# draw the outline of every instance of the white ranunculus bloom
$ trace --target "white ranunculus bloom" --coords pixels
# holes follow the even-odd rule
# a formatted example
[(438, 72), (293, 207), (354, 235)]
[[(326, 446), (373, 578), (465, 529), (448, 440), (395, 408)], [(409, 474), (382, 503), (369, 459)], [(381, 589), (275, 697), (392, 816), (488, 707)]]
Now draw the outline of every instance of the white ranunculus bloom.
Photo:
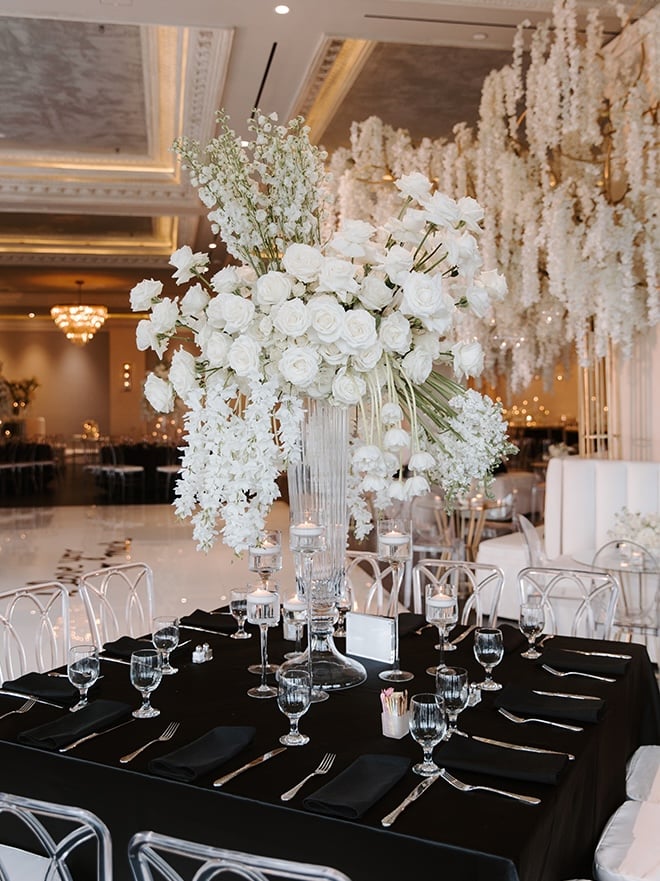
[(463, 375), (468, 376), (477, 376), (483, 371), (484, 359), (482, 347), (478, 341), (469, 341), (467, 342), (458, 342), (452, 348), (452, 352), (454, 360), (454, 373), (459, 380)]
[(346, 301), (349, 296), (355, 294), (358, 290), (358, 284), (355, 278), (356, 266), (349, 261), (338, 258), (329, 257), (324, 259), (319, 276), (317, 292), (331, 292), (336, 294), (341, 300)]
[(201, 284), (197, 283), (188, 289), (181, 301), (181, 311), (182, 315), (195, 315), (202, 312), (209, 303), (210, 298), (208, 294)]
[(198, 274), (205, 273), (209, 262), (208, 255), (198, 252), (194, 253), (190, 247), (185, 245), (174, 252), (169, 259), (170, 264), (177, 268), (173, 276), (178, 285), (191, 280)]
[(153, 301), (159, 297), (163, 290), (163, 286), (162, 282), (152, 279), (145, 279), (133, 287), (130, 293), (130, 302), (132, 311), (142, 311), (151, 308)]
[(169, 379), (176, 393), (187, 403), (194, 397), (193, 393), (199, 389), (198, 385), (196, 371), (196, 364), (194, 356), (183, 348), (179, 348), (173, 355), (169, 373)]
[(292, 346), (284, 351), (279, 361), (279, 370), (285, 380), (300, 388), (307, 388), (315, 381), (319, 368), (317, 353), (310, 347)]
[(292, 299), (284, 302), (271, 313), (274, 328), (287, 337), (296, 338), (301, 336), (306, 332), (310, 325), (310, 316), (306, 305), (301, 299)]
[(167, 381), (150, 372), (145, 382), (144, 393), (146, 398), (155, 411), (166, 413), (171, 412), (174, 406), (174, 391), (172, 385)]
[(428, 377), (432, 369), (433, 363), (429, 353), (421, 349), (415, 349), (404, 357), (401, 363), (402, 370), (407, 377), (412, 383), (417, 384), (423, 383)]
[(366, 389), (366, 385), (364, 381), (361, 377), (341, 369), (332, 382), (332, 391), (334, 399), (341, 404), (349, 406), (356, 404), (361, 400), (365, 393)]
[(351, 356), (351, 365), (357, 370), (361, 372), (370, 372), (374, 370), (381, 359), (383, 352), (383, 347), (379, 341), (373, 345)]
[(224, 322), (224, 329), (226, 333), (242, 333), (246, 330), (255, 314), (255, 307), (252, 301), (236, 294), (224, 293), (226, 294), (219, 294), (216, 299), (220, 315)]
[(393, 295), (393, 291), (385, 282), (382, 278), (371, 272), (362, 282), (357, 293), (358, 298), (364, 307), (372, 311), (379, 311), (383, 309), (392, 302)]
[(261, 349), (258, 343), (248, 335), (242, 334), (230, 346), (227, 358), (228, 366), (240, 377), (249, 377), (258, 373), (259, 367)]
[(411, 348), (411, 328), (408, 320), (400, 311), (396, 311), (386, 316), (381, 322), (378, 332), (380, 341), (385, 350), (391, 352), (396, 352), (400, 354), (404, 354)]
[(420, 203), (426, 201), (430, 196), (432, 184), (428, 177), (419, 172), (412, 172), (395, 181), (395, 186), (406, 196), (411, 198)]
[(307, 283), (313, 282), (317, 280), (323, 263), (325, 258), (319, 250), (306, 244), (291, 244), (286, 250), (282, 259), (282, 263), (286, 271), (301, 281)]
[(151, 311), (151, 321), (157, 333), (162, 334), (169, 334), (174, 331), (179, 314), (178, 301), (166, 298), (154, 305)]
[(253, 297), (256, 304), (263, 308), (268, 308), (279, 304), (290, 298), (292, 287), (291, 280), (285, 273), (274, 271), (270, 271), (256, 279)]
[(307, 310), (310, 320), (310, 327), (317, 339), (323, 343), (334, 343), (341, 335), (344, 322), (345, 312), (341, 304), (332, 295), (319, 295), (312, 298), (307, 305)]
[(211, 287), (217, 293), (234, 293), (240, 286), (240, 279), (236, 267), (232, 266), (227, 266), (214, 274), (210, 280)]
[(226, 366), (230, 347), (233, 341), (230, 336), (218, 330), (212, 330), (203, 348), (203, 355), (208, 360), (210, 367), (222, 367)]
[(377, 336), (375, 318), (364, 309), (356, 308), (346, 312), (342, 335), (338, 343), (340, 348), (352, 354), (359, 354), (360, 351), (373, 345), (377, 342)]

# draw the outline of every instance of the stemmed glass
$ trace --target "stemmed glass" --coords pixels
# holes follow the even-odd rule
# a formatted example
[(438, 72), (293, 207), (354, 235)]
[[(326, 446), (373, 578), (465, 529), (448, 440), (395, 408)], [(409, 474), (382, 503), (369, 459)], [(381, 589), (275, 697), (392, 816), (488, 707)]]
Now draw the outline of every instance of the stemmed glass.
[(413, 766), (413, 771), (417, 774), (423, 776), (430, 776), (439, 773), (440, 769), (433, 760), (432, 755), (434, 748), (442, 741), (447, 729), (447, 725), (443, 698), (433, 693), (422, 693), (412, 696), (410, 703), (409, 728), (412, 737), (423, 748), (423, 761)]
[(302, 656), (302, 649), (301, 644), (304, 625), (307, 619), (307, 604), (297, 594), (283, 602), (283, 615), (285, 638), (289, 638), (290, 634), (286, 631), (292, 629), (295, 635), (295, 650), (284, 654), (285, 659), (294, 659)]
[(521, 653), (521, 657), (528, 659), (538, 659), (542, 654), (536, 649), (535, 644), (538, 637), (542, 634), (545, 624), (545, 612), (542, 604), (538, 602), (525, 602), (520, 605), (519, 627), (523, 635), (527, 638), (529, 645), (526, 651)]
[(492, 670), (502, 659), (504, 653), (502, 631), (497, 628), (476, 628), (474, 636), (474, 654), (476, 659), (485, 669), (486, 677), (483, 682), (478, 683), (480, 689), (490, 691), (498, 690), (502, 688), (501, 684), (494, 681), (492, 677)]
[(380, 561), (388, 563), (392, 570), (392, 583), (390, 599), (390, 611), (395, 620), (394, 634), (395, 642), (393, 667), (379, 673), (379, 677), (385, 681), (396, 682), (408, 681), (413, 678), (413, 673), (400, 670), (398, 622), (399, 593), (406, 563), (411, 559), (412, 551), (412, 538), (410, 521), (400, 518), (379, 520), (377, 527), (377, 556)]
[(458, 618), (458, 600), (456, 586), (449, 583), (441, 585), (433, 584), (427, 585), (425, 602), (426, 618), (427, 622), (436, 626), (439, 634), (439, 643), (436, 647), (440, 652), (440, 661), (438, 665), (429, 667), (426, 672), (434, 676), (444, 665), (444, 655), (446, 651), (453, 651), (457, 648), (447, 640), (448, 631), (456, 625)]
[(298, 722), (301, 716), (307, 712), (311, 703), (311, 679), (308, 669), (290, 669), (282, 672), (278, 681), (278, 693), (277, 700), (279, 709), (290, 719), (290, 731), (279, 738), (280, 743), (287, 746), (301, 746), (309, 742), (309, 736), (299, 733)]
[(131, 684), (140, 692), (142, 699), (142, 705), (131, 714), (136, 718), (151, 718), (159, 715), (161, 711), (151, 706), (150, 701), (151, 692), (157, 688), (162, 679), (162, 664), (160, 651), (154, 649), (141, 649), (132, 653), (130, 664), (130, 676)]
[(231, 634), (231, 638), (238, 639), (245, 639), (252, 638), (252, 634), (245, 631), (245, 623), (247, 616), (247, 600), (248, 588), (231, 589), (229, 609), (231, 614), (237, 622), (237, 630)]
[(345, 577), (342, 584), (340, 591), (337, 596), (337, 604), (338, 616), (334, 632), (334, 637), (346, 637), (346, 613), (351, 610), (352, 606), (351, 585), (350, 587), (349, 579)]
[(264, 530), (259, 535), (255, 544), (248, 549), (248, 567), (251, 572), (258, 573), (261, 579), (263, 588), (267, 590), (271, 589), (269, 580), (271, 576), (282, 569), (282, 553), (281, 532), (277, 530)]
[(80, 700), (70, 708), (70, 712), (75, 712), (88, 705), (87, 691), (95, 683), (99, 676), (100, 670), (100, 664), (97, 646), (87, 644), (80, 644), (70, 647), (68, 655), (67, 674), (70, 682), (79, 690)]
[(158, 616), (153, 619), (152, 626), (152, 641), (156, 649), (160, 651), (162, 658), (162, 666), (161, 671), (163, 675), (171, 675), (178, 672), (178, 668), (173, 667), (170, 662), (170, 654), (177, 646), (179, 642), (179, 621), (177, 617), (167, 616)]
[(278, 625), (280, 614), (280, 607), (279, 596), (277, 588), (268, 590), (260, 586), (247, 594), (247, 619), (249, 623), (258, 625), (260, 629), (261, 670), (261, 680), (260, 685), (249, 689), (247, 693), (250, 697), (263, 699), (277, 697), (278, 692), (276, 688), (267, 685), (266, 678), (268, 670), (267, 647), (268, 628)]
[(459, 667), (443, 667), (438, 669), (436, 676), (436, 692), (443, 698), (448, 720), (448, 726), (445, 739), (449, 739), (457, 730), (457, 715), (464, 710), (467, 705), (469, 694), (469, 683), (467, 670)]

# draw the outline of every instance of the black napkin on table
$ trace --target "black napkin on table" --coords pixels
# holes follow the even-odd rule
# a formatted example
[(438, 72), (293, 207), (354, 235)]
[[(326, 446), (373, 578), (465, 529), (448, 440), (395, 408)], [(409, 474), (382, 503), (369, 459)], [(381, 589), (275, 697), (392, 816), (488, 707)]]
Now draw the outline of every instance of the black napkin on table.
[(22, 732), (18, 736), (18, 741), (26, 745), (39, 747), (50, 750), (54, 750), (90, 733), (104, 729), (129, 717), (132, 709), (129, 705), (117, 701), (100, 699), (92, 702), (87, 706), (74, 713), (68, 713), (64, 716), (52, 721)]
[(303, 800), (304, 807), (314, 812), (346, 819), (358, 819), (403, 777), (410, 765), (409, 759), (400, 756), (367, 754), (360, 757), (333, 779)]
[(414, 632), (427, 623), (424, 615), (405, 612), (398, 615), (398, 625), (399, 637), (401, 638)]
[(185, 782), (189, 782), (227, 761), (247, 746), (253, 740), (256, 730), (253, 726), (218, 726), (196, 740), (161, 757), (153, 759), (148, 766), (151, 772), (173, 779)]
[(237, 623), (230, 614), (213, 612), (207, 612), (196, 608), (191, 614), (180, 617), (180, 625), (183, 626), (199, 627), (217, 632), (228, 633), (234, 632), (237, 628)]
[[(494, 696), (495, 706), (505, 708), (515, 713), (567, 721), (596, 723), (602, 714), (605, 704), (603, 699), (594, 700), (574, 698), (554, 697), (535, 694), (528, 689), (512, 685), (508, 685)], [(551, 687), (542, 690), (550, 691), (555, 689)]]
[(582, 672), (610, 676), (623, 675), (631, 658), (614, 658), (590, 655), (585, 655), (555, 647), (544, 647), (538, 663), (555, 667), (560, 670)]
[[(130, 660), (131, 656), (135, 651), (155, 648), (148, 638), (139, 639), (126, 636), (122, 636), (115, 640), (105, 643), (102, 650), (104, 655), (115, 658), (126, 660)], [(187, 647), (181, 646), (174, 649), (170, 654), (170, 658), (173, 662), (178, 653)]]
[(566, 756), (537, 753), (513, 750), (479, 742), (474, 740), (454, 735), (448, 742), (437, 749), (434, 757), (437, 764), (451, 768), (477, 772), (519, 780), (548, 784), (555, 784), (568, 760)]
[(14, 680), (4, 682), (2, 688), (7, 690), (56, 702), (67, 706), (76, 702), (79, 697), (79, 691), (66, 678), (49, 676), (45, 673), (30, 672)]

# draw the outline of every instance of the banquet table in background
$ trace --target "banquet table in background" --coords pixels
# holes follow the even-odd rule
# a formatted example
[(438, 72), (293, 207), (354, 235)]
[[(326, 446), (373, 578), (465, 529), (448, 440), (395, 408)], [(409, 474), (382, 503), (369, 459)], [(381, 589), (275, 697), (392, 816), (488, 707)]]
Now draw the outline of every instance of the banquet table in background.
[[(625, 764), (639, 744), (660, 742), (660, 698), (646, 650), (641, 645), (595, 642), (558, 637), (545, 645), (631, 654), (625, 673), (613, 684), (587, 679), (556, 679), (520, 655), (524, 642), (516, 629), (504, 627), (506, 655), (495, 671), (495, 679), (531, 689), (598, 695), (606, 700), (603, 717), (578, 734), (540, 725), (514, 725), (497, 712), (491, 695), (463, 713), (458, 724), (464, 731), (496, 739), (575, 753), (575, 761), (567, 762), (555, 786), (458, 770), (457, 777), (541, 798), (540, 805), (532, 807), (484, 792), (461, 793), (439, 780), (386, 831), (379, 822), (420, 782), (411, 770), (357, 821), (337, 819), (304, 809), (303, 799), (364, 754), (391, 754), (418, 761), (422, 751), (410, 738), (386, 739), (381, 733), (379, 663), (367, 661), (368, 681), (360, 687), (332, 694), (303, 717), (300, 728), (312, 738), (306, 747), (290, 749), (214, 790), (212, 780), (273, 748), (289, 725), (274, 700), (252, 701), (245, 693), (255, 680), (245, 669), (258, 658), (258, 639), (242, 641), (184, 630), (185, 638), (211, 644), (215, 658), (206, 664), (192, 664), (185, 653), (177, 675), (165, 677), (151, 700), (162, 712), (158, 719), (135, 722), (60, 754), (18, 744), (18, 733), (62, 715), (57, 709), (38, 704), (27, 714), (9, 716), (0, 725), (0, 764), (4, 791), (83, 806), (96, 812), (112, 830), (116, 881), (131, 881), (125, 853), (129, 837), (138, 830), (150, 830), (219, 846), (335, 866), (357, 881), (393, 881), (412, 876), (447, 881), (558, 881), (590, 874), (593, 852), (608, 817), (625, 798)], [(218, 725), (254, 725), (257, 731), (253, 742), (233, 759), (190, 784), (150, 774), (148, 762), (192, 741)], [(434, 690), (425, 667), (437, 661), (435, 630), (401, 637), (401, 664), (416, 674), (408, 693)], [(95, 695), (138, 705), (137, 693), (129, 685), (128, 666), (102, 661), (103, 678)], [(285, 804), (278, 796), (313, 770), (327, 751), (338, 755), (330, 775), (309, 782), (297, 798)], [(128, 765), (119, 765), (119, 756), (160, 734), (170, 720), (180, 721), (180, 728), (171, 743), (153, 745)], [(451, 663), (467, 667), (472, 682), (484, 676), (473, 656), (470, 636), (452, 654)], [(276, 628), (269, 635), (269, 657), (276, 662), (291, 646)], [(509, 750), (507, 761), (515, 762), (522, 753)], [(442, 764), (442, 746), (435, 757)]]

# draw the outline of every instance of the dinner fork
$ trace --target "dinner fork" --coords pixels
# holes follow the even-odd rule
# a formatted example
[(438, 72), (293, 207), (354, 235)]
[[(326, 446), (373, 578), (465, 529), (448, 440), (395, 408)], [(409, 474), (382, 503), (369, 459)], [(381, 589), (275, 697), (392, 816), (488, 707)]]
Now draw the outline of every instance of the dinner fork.
[(513, 722), (520, 724), (531, 722), (535, 722), (540, 723), (570, 731), (579, 732), (583, 731), (583, 728), (578, 726), (553, 721), (541, 718), (526, 718), (520, 717), (501, 707), (497, 709), (504, 717)]
[(25, 713), (31, 709), (36, 702), (36, 698), (28, 698), (22, 705), (16, 709), (7, 712), (0, 716), (0, 720), (11, 714), (21, 714)]
[(308, 775), (299, 783), (291, 789), (287, 791), (280, 796), (281, 800), (286, 801), (292, 799), (306, 782), (313, 777), (319, 775), (323, 775), (329, 772), (334, 762), (336, 755), (332, 753), (326, 753), (322, 760), (314, 771)]
[(558, 677), (573, 676), (579, 676), (610, 683), (615, 683), (617, 679), (584, 672), (572, 671), (560, 671), (544, 663), (541, 667), (548, 672)]
[(465, 792), (480, 790), (498, 794), (521, 802), (525, 804), (534, 805), (539, 804), (541, 800), (536, 797), (527, 796), (505, 790), (483, 785), (471, 785), (459, 780), (452, 775), (445, 769), (441, 769), (439, 775), (447, 782), (458, 790)]
[(157, 742), (161, 741), (161, 742), (170, 740), (177, 731), (180, 724), (179, 722), (171, 722), (159, 737), (152, 740), (146, 743), (142, 746), (134, 751), (120, 758), (120, 763), (124, 764), (129, 762), (149, 746)]

